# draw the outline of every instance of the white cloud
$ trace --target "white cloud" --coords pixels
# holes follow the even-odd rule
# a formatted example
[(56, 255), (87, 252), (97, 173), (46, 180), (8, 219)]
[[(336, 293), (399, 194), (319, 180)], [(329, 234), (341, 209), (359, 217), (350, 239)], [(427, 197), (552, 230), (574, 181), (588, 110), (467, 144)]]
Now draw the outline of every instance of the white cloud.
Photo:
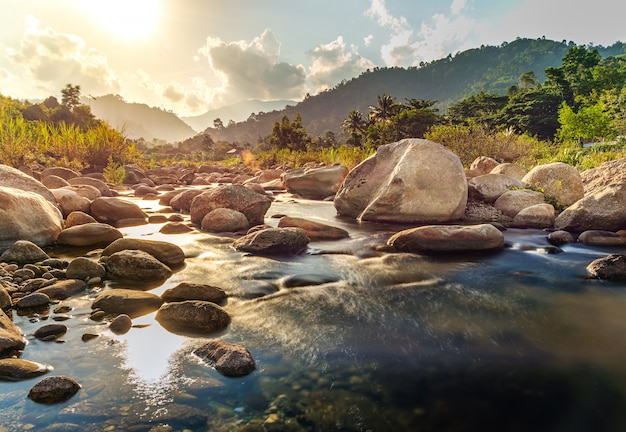
[(311, 59), (311, 63), (309, 68), (310, 78), (318, 91), (329, 88), (344, 79), (353, 77), (358, 75), (366, 69), (374, 67), (374, 63), (367, 59), (360, 56), (355, 46), (347, 47), (341, 35), (336, 40), (326, 44), (319, 45), (308, 53)]
[(371, 0), (370, 8), (366, 11), (366, 15), (372, 17), (382, 27), (387, 29), (389, 33), (389, 39), (381, 48), (381, 55), (386, 66), (406, 66), (417, 65), (423, 61), (429, 61), (444, 57), (453, 51), (458, 51), (469, 47), (471, 36), (479, 29), (479, 25), (473, 20), (460, 14), (466, 7), (466, 0), (453, 0), (450, 8), (453, 15), (436, 14), (432, 16), (430, 20), (421, 23), (417, 32), (412, 24), (403, 16), (395, 17), (386, 8), (385, 0)]
[(371, 35), (366, 36), (363, 40), (366, 47), (370, 46), (374, 39), (374, 36), (370, 34)]
[(35, 85), (40, 88), (47, 89), (51, 92), (57, 92), (68, 83), (79, 85), (84, 93), (92, 92), (97, 93), (116, 93), (120, 91), (121, 85), (115, 73), (110, 67), (106, 55), (92, 48), (87, 47), (83, 39), (71, 34), (58, 32), (49, 27), (42, 28), (39, 21), (31, 16), (27, 16), (25, 33), (17, 48), (10, 48), (6, 50), (8, 58), (17, 69), (25, 73), (25, 78), (35, 81)]
[(208, 37), (205, 45), (198, 52), (207, 58), (211, 71), (221, 82), (221, 92), (225, 103), (235, 102), (244, 99), (260, 99), (265, 100), (289, 98), (301, 98), (306, 91), (306, 71), (302, 65), (294, 65), (278, 61), (280, 53), (280, 44), (271, 30), (266, 28), (263, 34), (250, 42), (244, 41), (227, 42), (217, 37)]

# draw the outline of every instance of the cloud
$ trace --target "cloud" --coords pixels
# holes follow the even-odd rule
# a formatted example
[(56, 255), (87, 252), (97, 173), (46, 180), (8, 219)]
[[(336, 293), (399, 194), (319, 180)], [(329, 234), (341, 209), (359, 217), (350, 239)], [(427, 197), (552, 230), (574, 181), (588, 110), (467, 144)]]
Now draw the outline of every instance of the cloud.
[(317, 91), (329, 88), (344, 79), (353, 77), (358, 75), (365, 70), (374, 67), (374, 63), (367, 59), (360, 56), (355, 46), (347, 47), (341, 35), (336, 40), (329, 43), (320, 45), (308, 52), (311, 62), (309, 69), (309, 76)]
[(80, 85), (83, 92), (108, 93), (120, 91), (121, 85), (115, 73), (110, 67), (106, 56), (93, 48), (88, 48), (82, 38), (71, 34), (58, 32), (49, 27), (41, 28), (40, 22), (35, 18), (29, 15), (26, 20), (26, 30), (18, 48), (7, 48), (7, 56), (13, 65), (25, 72), (25, 76), (37, 82), (36, 86), (47, 89), (52, 92), (56, 92), (70, 82), (76, 85)]
[(372, 18), (389, 33), (389, 40), (381, 46), (381, 56), (386, 66), (414, 66), (423, 61), (429, 61), (444, 57), (450, 52), (464, 49), (469, 47), (471, 37), (479, 28), (478, 24), (473, 20), (460, 14), (466, 7), (466, 0), (453, 0), (450, 7), (452, 15), (438, 14), (433, 15), (429, 21), (422, 22), (416, 31), (414, 26), (403, 16), (397, 17), (392, 15), (386, 7), (385, 0), (371, 0), (370, 8), (366, 11), (366, 15)]
[(306, 69), (301, 65), (294, 65), (278, 61), (280, 53), (280, 45), (271, 29), (266, 29), (261, 36), (257, 37), (250, 42), (244, 41), (227, 42), (217, 37), (208, 37), (205, 45), (197, 52), (207, 58), (211, 71), (221, 82), (223, 98), (225, 102), (233, 102), (245, 99), (260, 99), (264, 100), (301, 98), (306, 91)]
[(373, 40), (374, 40), (374, 36), (370, 34), (371, 35), (366, 36), (363, 40), (366, 47), (370, 46)]

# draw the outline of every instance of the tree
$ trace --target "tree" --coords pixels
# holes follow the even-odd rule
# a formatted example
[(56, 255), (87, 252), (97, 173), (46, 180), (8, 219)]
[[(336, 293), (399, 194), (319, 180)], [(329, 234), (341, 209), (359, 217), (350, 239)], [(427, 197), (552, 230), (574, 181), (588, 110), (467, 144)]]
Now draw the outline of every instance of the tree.
[(522, 74), (519, 79), (520, 86), (525, 90), (532, 89), (540, 87), (540, 84), (538, 79), (534, 72), (535, 71), (529, 71)]
[(370, 111), (369, 116), (369, 120), (375, 123), (378, 122), (388, 122), (392, 117), (398, 113), (400, 106), (393, 97), (386, 94), (377, 96), (377, 106), (371, 105), (369, 107)]
[(67, 84), (61, 91), (62, 96), (62, 100), (61, 104), (67, 107), (71, 112), (76, 107), (80, 105), (80, 85), (73, 86), (72, 84)]
[(565, 103), (563, 103), (559, 111), (558, 121), (561, 126), (558, 131), (558, 138), (562, 141), (582, 141), (586, 139), (602, 139), (615, 136), (615, 132), (611, 127), (612, 118), (608, 114), (604, 112), (600, 104), (581, 108), (578, 112), (574, 112), (572, 108)]
[(298, 113), (295, 119), (290, 122), (289, 118), (285, 115), (280, 122), (275, 122), (271, 133), (265, 140), (271, 147), (275, 147), (281, 149), (302, 150), (306, 150), (311, 143), (311, 139), (308, 134), (303, 125), (301, 115)]
[(217, 118), (213, 120), (214, 128), (219, 130), (224, 129), (224, 126), (223, 121), (219, 118)]

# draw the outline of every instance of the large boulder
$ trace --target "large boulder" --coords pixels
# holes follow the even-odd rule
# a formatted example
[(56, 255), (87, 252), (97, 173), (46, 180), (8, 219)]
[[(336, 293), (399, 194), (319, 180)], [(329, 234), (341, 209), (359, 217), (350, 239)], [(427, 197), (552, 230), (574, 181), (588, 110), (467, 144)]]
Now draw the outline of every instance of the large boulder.
[(67, 181), (74, 178), (81, 176), (81, 174), (68, 168), (62, 167), (49, 167), (44, 169), (41, 173), (41, 178), (43, 179), (49, 176), (55, 176), (63, 179)]
[(261, 255), (270, 255), (277, 254), (281, 255), (302, 253), (305, 250), (310, 240), (301, 228), (290, 228), (268, 228), (252, 232), (234, 241), (233, 246), (236, 250)]
[(349, 173), (337, 194), (334, 203), (339, 214), (356, 218), (363, 221), (371, 221), (401, 223), (412, 223), (443, 222), (463, 218), (467, 199), (467, 183), (462, 163), (456, 155), (437, 143), (421, 139), (406, 139), (401, 141), (379, 147), (377, 153), (365, 160)]
[(169, 201), (168, 205), (169, 205), (174, 209), (182, 212), (189, 213), (193, 199), (198, 195), (205, 191), (201, 189), (190, 189), (188, 190), (178, 191)]
[(348, 169), (345, 166), (335, 165), (333, 166), (308, 169), (302, 168), (292, 170), (282, 174), (282, 178), (283, 184), (288, 191), (308, 199), (322, 199), (334, 196), (339, 189), (344, 179), (348, 173)]
[(23, 350), (26, 344), (26, 340), (23, 336), (20, 330), (4, 312), (5, 311), (0, 310), (0, 357), (7, 357), (16, 354)]
[(174, 287), (164, 291), (161, 297), (165, 302), (178, 302), (190, 300), (199, 300), (212, 302), (218, 304), (222, 303), (226, 298), (226, 294), (223, 289), (210, 285), (189, 283), (183, 282)]
[(163, 327), (172, 332), (179, 333), (207, 334), (223, 330), (230, 324), (230, 317), (224, 309), (217, 305), (211, 302), (195, 300), (189, 300), (183, 302), (167, 303), (160, 307), (156, 314), (155, 318)]
[(620, 254), (614, 254), (594, 260), (587, 266), (587, 270), (592, 276), (597, 278), (618, 281), (626, 281), (626, 255)]
[(245, 347), (219, 340), (213, 340), (194, 350), (194, 354), (206, 361), (222, 374), (231, 377), (238, 377), (247, 375), (255, 370), (255, 362), (251, 354)]
[(15, 358), (5, 358), (0, 360), (0, 380), (20, 381), (37, 377), (42, 375), (54, 369), (49, 365), (28, 360)]
[(524, 176), (528, 173), (527, 169), (515, 164), (509, 163), (502, 163), (493, 168), (490, 173), (493, 174), (501, 174), (509, 176), (519, 180), (522, 180)]
[(107, 257), (102, 257), (108, 274), (113, 278), (136, 281), (148, 281), (163, 280), (172, 275), (172, 270), (160, 261), (148, 253), (140, 250), (122, 250), (122, 251), (114, 253)]
[(9, 166), (0, 164), (0, 187), (4, 187), (22, 190), (23, 191), (35, 193), (43, 197), (50, 202), (56, 205), (56, 200), (54, 196), (47, 187), (44, 186), (41, 182), (17, 169), (13, 168)]
[(494, 207), (499, 210), (505, 215), (512, 218), (516, 216), (522, 209), (535, 205), (544, 203), (545, 198), (543, 193), (527, 189), (516, 189), (507, 191), (497, 198), (494, 204)]
[(57, 201), (64, 217), (66, 217), (74, 211), (89, 212), (91, 201), (72, 190), (62, 188), (60, 189), (53, 189), (51, 190)]
[(473, 199), (490, 203), (494, 202), (507, 191), (513, 188), (519, 188), (525, 186), (520, 180), (501, 174), (487, 174), (472, 178), (468, 182), (469, 196)]
[(497, 228), (490, 224), (480, 224), (478, 225), (431, 225), (405, 230), (397, 233), (388, 240), (388, 245), (400, 251), (409, 252), (449, 252), (491, 250), (504, 248), (504, 236)]
[(573, 204), (584, 196), (584, 189), (581, 177), (578, 171), (573, 167), (567, 164), (561, 162), (551, 163), (552, 164), (538, 165), (525, 175), (522, 181), (527, 186), (543, 190), (546, 195), (555, 199), (560, 203), (567, 205)]
[(114, 197), (107, 197), (103, 196), (92, 201), (90, 208), (90, 213), (94, 218), (100, 222), (107, 223), (114, 225), (120, 221), (129, 220), (145, 221), (147, 218), (147, 214), (135, 203)]
[(236, 232), (246, 230), (250, 227), (249, 221), (243, 213), (232, 209), (222, 208), (218, 208), (206, 214), (201, 221), (201, 230), (218, 233), (223, 232)]
[(28, 398), (38, 403), (49, 404), (63, 402), (69, 399), (77, 393), (81, 387), (74, 379), (66, 376), (55, 376), (42, 379), (32, 387), (28, 394)]
[(111, 225), (102, 223), (87, 223), (85, 224), (75, 225), (69, 228), (64, 229), (60, 234), (56, 243), (63, 245), (76, 246), (107, 246), (116, 240), (123, 237), (122, 233)]
[(489, 174), (495, 167), (499, 165), (498, 161), (490, 157), (484, 156), (479, 156), (472, 162), (469, 169), (478, 175), (482, 175)]
[(0, 251), (5, 249), (18, 240), (28, 240), (40, 246), (46, 246), (52, 244), (58, 237), (63, 227), (63, 217), (57, 206), (39, 194), (18, 189), (0, 186)]
[(555, 219), (555, 209), (551, 204), (545, 203), (541, 203), (524, 208), (514, 217), (513, 222), (515, 226), (527, 228), (537, 228), (541, 229), (545, 228), (549, 228), (553, 226)]
[(626, 182), (626, 158), (606, 162), (595, 168), (587, 170), (581, 173), (581, 177), (584, 187), (585, 195), (593, 194), (599, 191), (608, 185), (622, 183)]
[(27, 240), (18, 240), (0, 255), (0, 262), (16, 263), (22, 265), (29, 263), (34, 263), (46, 260), (50, 257), (37, 245)]
[(69, 179), (68, 182), (71, 185), (86, 185), (94, 187), (99, 191), (102, 197), (112, 197), (113, 193), (105, 182), (96, 178), (85, 176), (81, 176), (75, 178)]
[(590, 230), (618, 231), (622, 229), (626, 228), (626, 183), (619, 183), (621, 184), (610, 185), (603, 188), (596, 192), (581, 199), (560, 213), (556, 218), (554, 226), (557, 229), (573, 232), (580, 232)]
[(141, 250), (151, 255), (169, 267), (172, 268), (180, 266), (184, 263), (185, 257), (184, 251), (177, 245), (168, 242), (140, 239), (126, 238), (122, 238), (115, 241), (107, 247), (101, 252), (101, 256), (108, 256), (120, 251), (127, 250)]
[(108, 289), (97, 296), (92, 305), (92, 309), (98, 309), (103, 311), (107, 314), (114, 315), (125, 314), (132, 318), (138, 317), (156, 311), (163, 304), (163, 300), (155, 294), (147, 292), (128, 289)]
[(271, 200), (266, 196), (254, 192), (242, 185), (225, 185), (208, 190), (196, 196), (192, 201), (190, 212), (191, 221), (196, 224), (200, 225), (205, 215), (218, 208), (226, 208), (238, 211), (245, 215), (251, 225), (258, 225), (263, 224), (265, 215), (271, 204)]

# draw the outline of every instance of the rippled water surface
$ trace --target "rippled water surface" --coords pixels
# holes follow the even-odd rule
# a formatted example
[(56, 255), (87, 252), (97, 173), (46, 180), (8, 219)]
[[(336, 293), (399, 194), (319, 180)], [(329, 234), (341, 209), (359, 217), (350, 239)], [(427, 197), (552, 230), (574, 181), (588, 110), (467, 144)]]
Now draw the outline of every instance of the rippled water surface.
[[(226, 309), (233, 319), (228, 330), (215, 336), (247, 347), (257, 362), (257, 371), (243, 378), (225, 378), (190, 353), (208, 339), (171, 334), (159, 326), (152, 314), (132, 320), (135, 325), (126, 335), (113, 335), (104, 324), (88, 320), (92, 300), (108, 285), (62, 303), (73, 307), (62, 342), (42, 342), (31, 336), (38, 327), (56, 317), (52, 310), (37, 317), (13, 315), (30, 342), (22, 357), (54, 366), (53, 374), (72, 376), (83, 385), (78, 394), (65, 403), (49, 406), (35, 404), (25, 396), (37, 380), (0, 383), (0, 424), (8, 430), (75, 430), (356, 431), (478, 431), (483, 430), (626, 431), (626, 285), (587, 279), (585, 266), (594, 259), (625, 250), (566, 245), (559, 254), (546, 242), (544, 231), (506, 230), (507, 247), (499, 253), (434, 257), (376, 252), (391, 234), (403, 227), (356, 223), (336, 218), (332, 203), (277, 198), (268, 214), (267, 224), (277, 225), (272, 213), (309, 218), (347, 229), (352, 237), (338, 242), (311, 242), (308, 253), (297, 257), (261, 257), (241, 255), (229, 246), (233, 239), (197, 232), (183, 236), (159, 235), (160, 224), (123, 229), (126, 235), (177, 243), (187, 252), (186, 266), (152, 292), (158, 294), (182, 281), (218, 285), (229, 293)], [(69, 250), (52, 250), (51, 255), (72, 258)], [(100, 334), (95, 340), (81, 341), (83, 333)], [(155, 211), (160, 207), (153, 202), (137, 201)], [(198, 422), (198, 411), (208, 416), (208, 421)]]

